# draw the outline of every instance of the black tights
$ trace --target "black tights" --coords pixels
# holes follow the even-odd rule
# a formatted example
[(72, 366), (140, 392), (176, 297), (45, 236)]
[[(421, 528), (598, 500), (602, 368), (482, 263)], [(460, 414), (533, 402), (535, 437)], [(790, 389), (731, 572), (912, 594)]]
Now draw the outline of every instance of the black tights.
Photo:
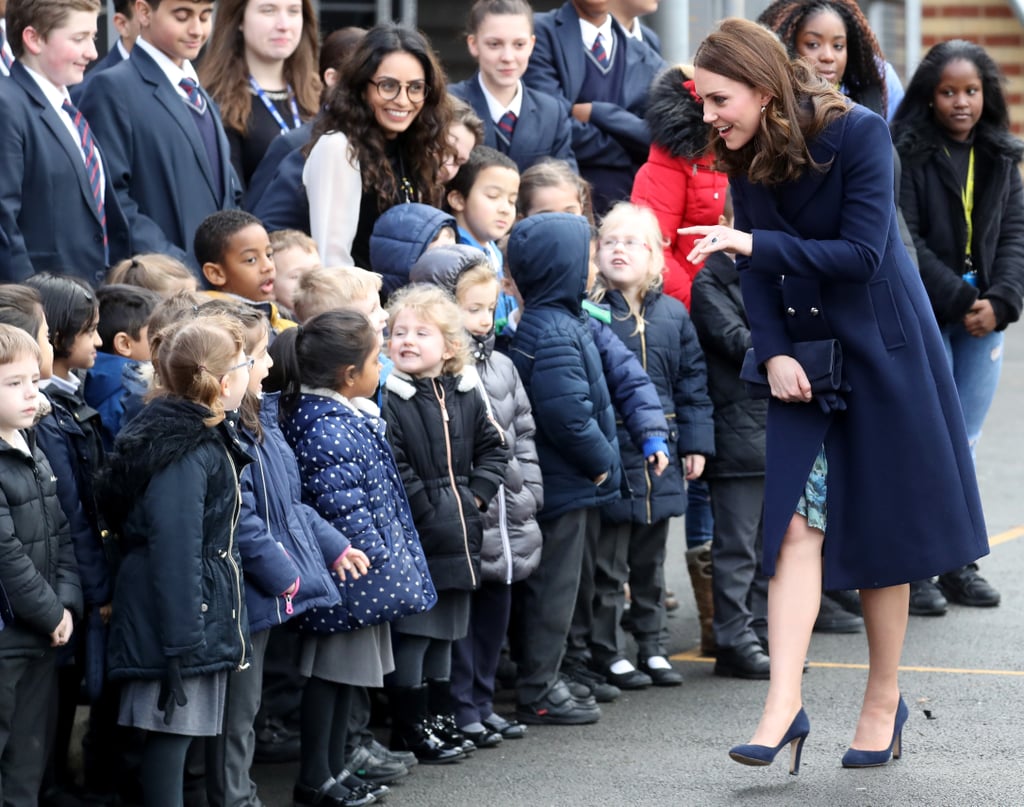
[(301, 703), (301, 752), (299, 780), (301, 784), (313, 788), (319, 788), (328, 780), (343, 772), (346, 755), (346, 743), (353, 687), (312, 677), (305, 683)]
[(389, 676), (388, 685), (398, 687), (419, 687), (427, 680), (446, 680), (450, 678), (451, 670), (451, 641), (404, 634), (399, 634), (393, 646), (394, 653), (395, 669)]
[(190, 736), (151, 731), (147, 733), (141, 766), (141, 775), (145, 807), (184, 807), (183, 780), (186, 756), (194, 737)]

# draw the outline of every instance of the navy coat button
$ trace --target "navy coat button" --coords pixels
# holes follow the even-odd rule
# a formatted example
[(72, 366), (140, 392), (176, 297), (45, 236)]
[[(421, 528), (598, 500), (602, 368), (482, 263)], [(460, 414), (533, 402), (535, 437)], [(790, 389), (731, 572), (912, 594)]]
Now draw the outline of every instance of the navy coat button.
[(820, 310), (816, 307), (812, 307), (811, 309), (810, 307), (810, 312), (811, 316), (817, 316), (820, 314)]
[(792, 307), (788, 307), (786, 310), (787, 315), (791, 316), (791, 317), (796, 315), (796, 310)]

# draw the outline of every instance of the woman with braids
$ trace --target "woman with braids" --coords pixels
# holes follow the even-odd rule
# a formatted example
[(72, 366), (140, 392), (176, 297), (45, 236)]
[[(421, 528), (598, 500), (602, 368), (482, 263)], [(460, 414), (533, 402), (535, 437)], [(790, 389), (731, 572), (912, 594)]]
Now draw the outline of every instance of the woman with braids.
[(899, 689), (898, 670), (908, 618), (909, 582), (960, 567), (988, 552), (983, 513), (959, 400), (927, 294), (899, 236), (892, 187), (892, 146), (886, 122), (824, 82), (803, 59), (792, 60), (768, 29), (746, 20), (728, 19), (703, 41), (695, 56), (695, 89), (704, 102), (704, 119), (713, 129), (711, 148), (730, 180), (736, 225), (687, 228), (702, 236), (688, 257), (694, 263), (719, 250), (734, 253), (753, 343), (752, 364), (768, 396), (762, 567), (769, 580), (768, 605), (769, 685), (764, 711), (749, 743), (733, 747), (729, 756), (745, 765), (767, 765), (786, 744), (793, 748), (790, 772), (798, 772), (801, 747), (811, 727), (802, 705), (803, 667), (824, 584), (827, 589), (860, 589), (868, 642), (869, 668), (859, 719), (841, 765), (852, 768), (882, 765), (901, 755), (901, 733), (909, 711)]
[(230, 145), (232, 163), (245, 188), (270, 144), (280, 135), (298, 127), (318, 112), (321, 83), (318, 73), (318, 25), (311, 0), (220, 0), (217, 7), (217, 20), (199, 70), (202, 83), (218, 104)]
[[(887, 64), (874, 34), (855, 0), (776, 0), (758, 17), (758, 22), (775, 31), (786, 47), (791, 58), (802, 57), (811, 63), (819, 75), (856, 102), (885, 117), (896, 104), (890, 106)], [(894, 71), (890, 79), (896, 82), (898, 95), (903, 95)]]
[(310, 207), (310, 233), (317, 243), (324, 264), (369, 267), (369, 241), (373, 226), (380, 214), (397, 203), (418, 202), (440, 206), (443, 188), (440, 182), (445, 161), (454, 155), (447, 136), (451, 116), (444, 75), (425, 36), (416, 30), (385, 22), (369, 30), (342, 69), (341, 79), (316, 125), (302, 176)]

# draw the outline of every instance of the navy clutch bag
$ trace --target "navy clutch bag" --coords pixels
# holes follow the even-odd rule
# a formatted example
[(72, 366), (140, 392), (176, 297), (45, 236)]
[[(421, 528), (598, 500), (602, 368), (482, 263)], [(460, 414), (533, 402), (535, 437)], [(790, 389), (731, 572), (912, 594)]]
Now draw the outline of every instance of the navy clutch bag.
[[(838, 339), (826, 339), (798, 342), (793, 343), (793, 356), (800, 364), (807, 376), (814, 396), (832, 395), (845, 390), (842, 375), (842, 349)], [(760, 399), (772, 397), (766, 373), (758, 364), (752, 348), (746, 351), (739, 378), (745, 383), (750, 398)]]

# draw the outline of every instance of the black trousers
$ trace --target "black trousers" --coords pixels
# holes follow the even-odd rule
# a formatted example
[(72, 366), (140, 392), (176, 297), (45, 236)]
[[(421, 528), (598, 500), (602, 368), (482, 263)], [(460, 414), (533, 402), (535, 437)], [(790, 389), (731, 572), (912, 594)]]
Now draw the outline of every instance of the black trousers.
[(36, 657), (0, 658), (0, 803), (14, 807), (37, 804), (39, 793), (48, 756), (48, 743), (52, 718), (51, 711), (56, 708), (56, 668), (55, 651), (48, 649)]

